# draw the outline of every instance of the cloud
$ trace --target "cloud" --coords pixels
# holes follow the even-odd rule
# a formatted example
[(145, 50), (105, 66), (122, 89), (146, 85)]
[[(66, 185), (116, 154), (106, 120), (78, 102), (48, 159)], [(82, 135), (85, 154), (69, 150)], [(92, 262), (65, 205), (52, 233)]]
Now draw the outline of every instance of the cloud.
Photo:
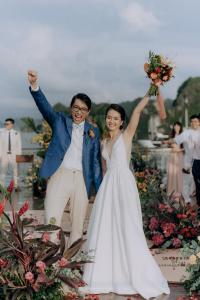
[(137, 31), (147, 31), (156, 29), (160, 26), (160, 22), (152, 12), (144, 9), (144, 7), (138, 3), (135, 2), (130, 4), (125, 8), (123, 9), (121, 13), (121, 17), (125, 20), (132, 30)]

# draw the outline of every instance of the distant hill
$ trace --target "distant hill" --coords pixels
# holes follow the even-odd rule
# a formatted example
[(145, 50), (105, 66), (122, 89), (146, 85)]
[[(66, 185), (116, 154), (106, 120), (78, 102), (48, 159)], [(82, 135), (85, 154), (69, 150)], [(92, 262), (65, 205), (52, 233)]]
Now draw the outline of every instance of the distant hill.
[[(177, 96), (173, 104), (175, 108), (176, 112), (176, 113), (182, 120), (183, 122), (184, 116), (184, 112), (186, 104), (188, 107), (189, 116), (193, 114), (200, 114), (200, 77), (191, 77), (184, 81), (183, 83), (179, 88), (177, 92)], [(185, 102), (188, 101), (188, 103)]]
[[(165, 106), (167, 114), (167, 119), (161, 123), (160, 129), (167, 134), (171, 131), (170, 126), (176, 121), (180, 121), (184, 124), (185, 110), (186, 104), (188, 108), (189, 116), (193, 114), (200, 114), (200, 77), (191, 77), (184, 81), (177, 91), (177, 95), (176, 99), (165, 99)], [(138, 127), (137, 132), (136, 138), (148, 138), (148, 122), (151, 115), (157, 114), (155, 107), (155, 101), (150, 101), (150, 103), (147, 107), (142, 114), (140, 122)], [(93, 103), (91, 112), (90, 114), (102, 132), (104, 131), (105, 127), (105, 112), (110, 103), (101, 103), (97, 104)], [(129, 119), (132, 112), (135, 107), (141, 98), (137, 98), (129, 101), (124, 101), (118, 104), (123, 106), (125, 110), (127, 115), (127, 119)], [(54, 105), (55, 111), (62, 112), (69, 114), (71, 109), (60, 102)], [(189, 99), (187, 104), (185, 99)], [(30, 119), (29, 124), (30, 126)]]

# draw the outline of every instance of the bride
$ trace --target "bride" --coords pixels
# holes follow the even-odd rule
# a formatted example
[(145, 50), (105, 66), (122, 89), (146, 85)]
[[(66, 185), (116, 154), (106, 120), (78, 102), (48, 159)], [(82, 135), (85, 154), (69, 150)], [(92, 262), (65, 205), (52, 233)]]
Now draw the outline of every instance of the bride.
[(128, 295), (139, 294), (146, 299), (157, 296), (164, 293), (168, 294), (170, 293), (167, 282), (161, 272), (150, 252), (147, 245), (143, 230), (141, 207), (137, 187), (134, 176), (129, 167), (131, 153), (132, 141), (137, 128), (141, 113), (146, 106), (149, 100), (148, 92), (134, 109), (129, 123), (125, 130), (123, 130), (125, 119), (125, 112), (123, 108), (116, 104), (111, 104), (106, 111), (106, 126), (109, 134), (109, 138), (104, 139), (102, 143), (102, 156), (106, 163), (106, 172), (96, 198), (89, 223), (86, 247), (87, 251), (94, 250), (94, 262), (85, 265), (83, 280), (88, 284), (79, 290), (83, 292), (98, 294), (105, 293), (112, 293)]

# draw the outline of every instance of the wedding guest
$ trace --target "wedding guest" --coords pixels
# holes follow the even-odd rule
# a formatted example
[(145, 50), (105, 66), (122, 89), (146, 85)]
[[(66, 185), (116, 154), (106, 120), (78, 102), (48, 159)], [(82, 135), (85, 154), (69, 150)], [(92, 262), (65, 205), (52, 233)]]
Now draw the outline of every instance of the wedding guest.
[[(171, 144), (170, 143), (171, 151), (167, 166), (167, 194), (170, 195), (173, 193), (177, 193), (181, 195), (182, 195), (183, 187), (183, 176), (182, 172), (183, 164), (183, 145), (180, 145), (180, 146), (175, 143)], [(182, 133), (183, 129), (182, 124), (179, 122), (175, 122), (172, 129), (171, 136), (172, 139)]]
[(174, 138), (174, 142), (178, 145), (180, 145), (183, 143), (187, 143), (190, 150), (191, 156), (192, 172), (194, 179), (196, 190), (196, 195), (197, 205), (200, 206), (200, 120), (198, 115), (192, 115), (190, 118), (191, 128), (184, 131), (179, 135)]
[(21, 141), (21, 137), (20, 132), (19, 132), (13, 128), (15, 123), (14, 119), (10, 118), (6, 118), (4, 125), (4, 126), (5, 127), (0, 129), (0, 149), (1, 147), (0, 154), (1, 152), (0, 160), (1, 164), (0, 173), (0, 181), (2, 185), (5, 185), (5, 178), (8, 172), (9, 168), (11, 168), (15, 185), (15, 189), (17, 190), (19, 189), (18, 184), (18, 171), (16, 159), (16, 155), (20, 155), (22, 151)]

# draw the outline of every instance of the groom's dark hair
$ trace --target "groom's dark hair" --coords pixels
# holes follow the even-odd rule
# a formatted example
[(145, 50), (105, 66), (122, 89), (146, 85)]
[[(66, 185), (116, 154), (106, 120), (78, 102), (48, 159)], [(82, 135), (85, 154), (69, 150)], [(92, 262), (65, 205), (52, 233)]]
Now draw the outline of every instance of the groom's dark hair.
[(190, 121), (194, 119), (199, 119), (200, 116), (196, 114), (190, 116)]
[(92, 104), (91, 100), (86, 94), (82, 93), (77, 93), (79, 94), (74, 95), (71, 101), (71, 102), (70, 106), (72, 107), (76, 99), (78, 99), (85, 103), (89, 111), (91, 108), (91, 104)]

